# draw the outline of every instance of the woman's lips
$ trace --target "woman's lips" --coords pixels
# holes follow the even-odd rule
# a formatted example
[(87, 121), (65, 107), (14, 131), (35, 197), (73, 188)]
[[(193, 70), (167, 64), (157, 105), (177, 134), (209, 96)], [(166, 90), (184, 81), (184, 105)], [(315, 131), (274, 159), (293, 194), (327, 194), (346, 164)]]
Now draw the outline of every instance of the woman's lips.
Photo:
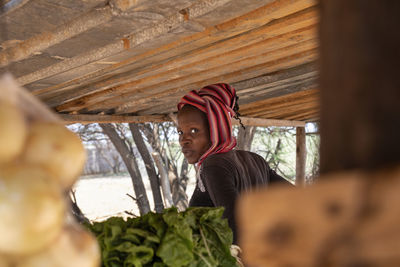
[(186, 158), (191, 157), (189, 156), (193, 155), (193, 151), (192, 150), (182, 149), (182, 152)]

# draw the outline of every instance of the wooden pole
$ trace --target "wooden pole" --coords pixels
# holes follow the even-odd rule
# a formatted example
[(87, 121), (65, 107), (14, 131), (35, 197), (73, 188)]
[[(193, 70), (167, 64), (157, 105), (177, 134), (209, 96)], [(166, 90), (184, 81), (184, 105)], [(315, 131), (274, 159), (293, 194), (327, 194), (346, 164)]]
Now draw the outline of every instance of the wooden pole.
[(321, 39), (321, 142), (321, 173), (350, 169), (366, 169), (377, 168), (400, 162), (400, 104), (400, 80), (399, 69), (400, 49), (399, 18), (400, 1), (384, 1), (378, 0), (364, 1), (328, 0), (320, 1), (321, 15), (320, 35)]
[(299, 186), (304, 186), (306, 182), (305, 180), (306, 174), (306, 155), (307, 157), (306, 148), (306, 140), (305, 127), (297, 127), (296, 130), (296, 185)]

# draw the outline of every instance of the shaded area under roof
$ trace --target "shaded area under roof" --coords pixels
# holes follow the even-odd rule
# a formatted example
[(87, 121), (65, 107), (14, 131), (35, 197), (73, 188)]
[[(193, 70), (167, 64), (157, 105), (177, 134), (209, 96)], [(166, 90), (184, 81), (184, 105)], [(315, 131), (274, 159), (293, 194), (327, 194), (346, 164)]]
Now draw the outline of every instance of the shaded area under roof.
[(316, 1), (306, 0), (192, 0), (167, 1), (163, 0), (124, 1), (78, 0), (32, 0), (0, 16), (0, 23), (7, 32), (1, 35), (0, 72), (10, 71), (24, 86), (67, 120), (88, 121), (103, 121), (115, 118), (115, 123), (129, 117), (147, 121), (169, 120), (168, 115), (176, 112), (176, 105), (182, 95), (191, 90), (200, 88), (208, 84), (220, 82), (230, 83), (237, 89), (241, 114), (249, 118), (298, 121), (317, 121), (319, 117), (317, 70), (318, 43), (316, 31), (318, 20)]

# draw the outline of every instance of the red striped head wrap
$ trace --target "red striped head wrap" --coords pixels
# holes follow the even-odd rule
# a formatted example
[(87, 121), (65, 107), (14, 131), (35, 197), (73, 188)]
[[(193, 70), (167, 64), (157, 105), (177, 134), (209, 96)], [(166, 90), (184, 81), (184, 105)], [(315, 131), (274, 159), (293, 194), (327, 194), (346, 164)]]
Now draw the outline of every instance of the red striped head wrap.
[(227, 152), (233, 149), (236, 145), (236, 138), (232, 134), (232, 127), (231, 118), (236, 115), (234, 108), (236, 101), (236, 96), (235, 89), (228, 84), (222, 83), (205, 86), (199, 90), (192, 90), (182, 98), (178, 104), (178, 111), (185, 105), (191, 105), (197, 108), (201, 111), (207, 114), (210, 132), (211, 147), (200, 158), (197, 164), (198, 168), (204, 160), (206, 158), (210, 155), (214, 154)]

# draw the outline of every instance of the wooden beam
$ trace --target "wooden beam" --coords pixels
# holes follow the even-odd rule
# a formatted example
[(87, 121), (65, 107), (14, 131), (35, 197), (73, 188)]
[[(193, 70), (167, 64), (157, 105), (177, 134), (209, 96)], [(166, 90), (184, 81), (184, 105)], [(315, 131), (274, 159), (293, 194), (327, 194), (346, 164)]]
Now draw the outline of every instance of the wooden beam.
[[(213, 54), (217, 55), (221, 53), (220, 49), (229, 49), (230, 45), (221, 44), (221, 40), (226, 39), (233, 43), (240, 42), (244, 44), (250, 44), (267, 36), (272, 37), (276, 35), (285, 33), (311, 24), (315, 24), (317, 18), (315, 8), (309, 8), (316, 4), (313, 0), (290, 1), (286, 0), (274, 1), (264, 1), (265, 3), (270, 2), (270, 3), (246, 14), (217, 25), (209, 25), (210, 27), (199, 33), (181, 38), (176, 41), (157, 48), (134, 56), (117, 64), (64, 83), (37, 91), (37, 93), (51, 93), (53, 99), (56, 92), (72, 85), (81, 85), (85, 82), (90, 84), (89, 81), (106, 73), (128, 66), (130, 70), (120, 75), (116, 75), (108, 81), (104, 81), (103, 85), (97, 86), (95, 82), (91, 85), (73, 89), (72, 95), (81, 97), (89, 93), (94, 93), (99, 90), (102, 90), (132, 81), (132, 77), (136, 77), (142, 73), (142, 70), (157, 70), (156, 64), (169, 68), (170, 65), (176, 67), (180, 60), (184, 59), (184, 55), (192, 54), (192, 50), (202, 58), (206, 58)], [(249, 35), (245, 38), (240, 36), (242, 32), (254, 30), (253, 29), (260, 27), (253, 36)], [(217, 46), (206, 49), (202, 47), (208, 47), (211, 42)], [(202, 48), (193, 50), (194, 46)], [(64, 95), (60, 100), (67, 99)], [(195, 19), (190, 16), (190, 20)], [(231, 38), (235, 35), (239, 37)], [(270, 26), (268, 22), (272, 22)], [(209, 24), (205, 22), (202, 24)], [(246, 40), (244, 43), (242, 39)]]
[(178, 124), (177, 114), (176, 113), (172, 113), (172, 112), (168, 114), (168, 116), (173, 123), (174, 121), (175, 126), (179, 125)]
[[(143, 89), (153, 86), (157, 93), (161, 91), (157, 85), (161, 83), (172, 83), (175, 81), (189, 81), (203, 79), (212, 75), (218, 76), (252, 66), (275, 60), (295, 52), (304, 51), (316, 46), (315, 26), (309, 26), (309, 27), (294, 31), (272, 39), (262, 40), (254, 44), (246, 46), (227, 52), (223, 50), (219, 53), (211, 57), (207, 57), (203, 58), (195, 55), (189, 58), (182, 56), (176, 60), (190, 64), (181, 64), (174, 68), (173, 62), (168, 62), (168, 64), (154, 65), (133, 75), (123, 74), (124, 78), (110, 79), (104, 82), (85, 88), (80, 88), (67, 93), (68, 97), (62, 96), (49, 100), (48, 103), (52, 106), (59, 104), (59, 99), (68, 99), (73, 95), (74, 98), (87, 92), (89, 94), (58, 107), (59, 111), (75, 111), (89, 107), (89, 110), (96, 110), (99, 105), (106, 109), (112, 107), (118, 106), (122, 101), (137, 99), (137, 94), (143, 92), (150, 93)], [(118, 85), (110, 88), (109, 84), (116, 84), (115, 80), (120, 81)], [(296, 39), (290, 38), (299, 34)], [(230, 46), (229, 42), (226, 46)]]
[(245, 104), (241, 104), (239, 98), (240, 111), (244, 113), (250, 113), (257, 112), (261, 110), (265, 109), (266, 106), (273, 106), (278, 105), (282, 103), (294, 103), (303, 99), (314, 98), (318, 97), (318, 93), (319, 93), (317, 89), (309, 89), (311, 90), (306, 90), (288, 94), (277, 97), (272, 98), (264, 99), (250, 103)]
[(306, 182), (306, 161), (307, 155), (306, 144), (306, 140), (305, 127), (297, 127), (296, 130), (296, 181), (295, 181), (297, 186), (305, 186)]
[[(239, 110), (243, 117), (260, 118), (271, 119), (295, 121), (304, 121), (312, 119), (319, 116), (319, 106), (310, 106), (304, 110), (302, 107), (291, 111), (291, 113), (286, 113), (285, 111), (286, 107), (290, 106), (292, 100), (294, 104), (296, 104), (304, 99), (313, 98), (313, 94), (317, 94), (317, 91), (312, 89), (313, 93), (309, 93), (305, 95), (299, 94), (297, 99), (292, 93), (286, 98), (282, 98), (281, 101), (275, 102), (271, 102), (271, 104), (265, 104), (261, 107), (264, 109), (269, 109), (269, 106), (279, 105), (279, 107), (282, 111), (274, 116), (262, 115), (255, 115), (247, 110), (242, 111), (241, 105)], [(166, 114), (167, 113), (176, 112), (176, 105), (179, 98), (177, 97), (175, 98), (162, 99), (155, 100), (155, 99), (151, 102), (153, 107), (146, 110), (143, 110), (136, 115)], [(280, 106), (280, 102), (284, 103), (286, 105)], [(315, 99), (316, 104), (319, 102)], [(181, 97), (182, 95), (178, 96)]]
[(266, 99), (278, 97), (302, 91), (314, 89), (317, 87), (317, 78), (318, 80), (317, 72), (311, 72), (301, 75), (297, 76), (279, 80), (279, 81), (258, 86), (257, 88), (251, 88), (243, 90), (238, 91), (238, 95), (240, 100), (240, 104), (252, 103), (256, 101), (260, 101)]
[[(160, 122), (173, 121), (174, 114), (162, 115), (131, 116), (111, 115), (96, 115), (74, 114), (58, 114), (67, 124), (78, 123), (86, 124), (93, 123), (135, 123), (156, 122)], [(254, 126), (267, 127), (271, 126), (290, 127), (304, 127), (306, 122), (300, 121), (296, 121), (274, 120), (254, 118), (241, 117), (242, 123), (246, 126)], [(235, 126), (239, 124), (237, 120), (233, 119), (232, 122)]]
[[(187, 21), (187, 17), (178, 11), (170, 16), (156, 23), (150, 27), (142, 29), (129, 36), (126, 38), (120, 39), (103, 47), (92, 50), (87, 53), (78, 55), (72, 58), (64, 60), (61, 62), (18, 78), (18, 81), (22, 84), (27, 84), (37, 80), (70, 70), (78, 67), (122, 52), (128, 48), (132, 49), (134, 47), (157, 38), (182, 25)], [(200, 16), (201, 16), (211, 11), (216, 8), (225, 4), (231, 0), (198, 0), (188, 7), (191, 19)], [(137, 1), (133, 1), (134, 4)]]
[(255, 113), (243, 113), (243, 116), (244, 115), (252, 117), (269, 117), (274, 118), (272, 117), (286, 116), (299, 113), (305, 111), (305, 110), (314, 109), (318, 108), (319, 104), (317, 99), (308, 99), (308, 100), (301, 103), (290, 103), (290, 102), (278, 107), (273, 107), (265, 106), (263, 110), (260, 111)]
[(320, 112), (319, 108), (316, 108), (306, 111), (299, 112), (296, 114), (285, 116), (285, 119), (292, 120), (307, 120), (314, 118), (319, 117)]
[(316, 62), (309, 62), (311, 63), (302, 64), (294, 67), (276, 71), (277, 72), (273, 72), (253, 78), (234, 83), (230, 84), (239, 92), (237, 93), (244, 92), (249, 89), (267, 85), (278, 81), (283, 80), (294, 77), (309, 73), (313, 73), (317, 71), (317, 67)]
[[(246, 117), (240, 117), (241, 121), (244, 126), (251, 126), (268, 127), (272, 126), (283, 127), (305, 127), (305, 122), (303, 121), (280, 120), (272, 119), (252, 118)], [(233, 118), (232, 123), (235, 125), (239, 125), (239, 121)]]
[[(78, 17), (72, 18), (71, 21), (60, 26), (51, 32), (43, 32), (19, 43), (0, 52), (0, 67), (6, 66), (13, 62), (22, 60), (31, 56), (36, 52), (40, 52), (50, 47), (73, 37), (109, 21), (115, 16), (121, 13), (122, 9), (125, 13), (129, 9), (139, 5), (148, 0), (132, 1), (121, 1), (115, 0), (103, 7), (98, 7)], [(27, 83), (27, 81), (20, 78), (17, 80), (23, 85)]]
[[(208, 73), (206, 71), (200, 76), (195, 76), (197, 81), (193, 81), (193, 77), (186, 77), (183, 79), (171, 80), (152, 87), (156, 90), (155, 93), (147, 97), (136, 100), (133, 100), (128, 103), (121, 105), (116, 109), (118, 114), (122, 114), (126, 113), (135, 112), (139, 110), (150, 108), (152, 106), (151, 101), (158, 99), (161, 99), (173, 96), (179, 97), (181, 95), (193, 89), (198, 89), (208, 84), (217, 83), (223, 81), (230, 83), (264, 74), (270, 71), (275, 71), (282, 68), (290, 67), (297, 64), (314, 61), (317, 55), (315, 47), (310, 49), (311, 50), (304, 51), (279, 58), (262, 64), (252, 65), (250, 61), (248, 66), (229, 73), (221, 73), (223, 70), (219, 70), (221, 75), (210, 76), (212, 71)], [(162, 91), (158, 92), (157, 88), (162, 89)], [(148, 88), (144, 88), (145, 91)]]
[(137, 116), (129, 116), (107, 115), (96, 115), (64, 114), (58, 114), (67, 124), (78, 123), (86, 124), (93, 123), (135, 123), (156, 122), (160, 122), (171, 121), (167, 115), (159, 115)]

